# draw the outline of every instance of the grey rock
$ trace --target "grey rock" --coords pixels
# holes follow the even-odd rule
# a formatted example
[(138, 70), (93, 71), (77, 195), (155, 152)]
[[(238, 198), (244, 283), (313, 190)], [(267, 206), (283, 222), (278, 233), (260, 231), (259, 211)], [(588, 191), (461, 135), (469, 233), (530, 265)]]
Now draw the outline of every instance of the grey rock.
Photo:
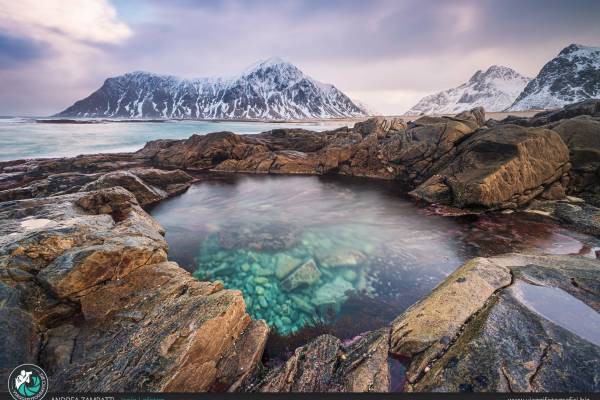
[(285, 291), (292, 291), (300, 287), (312, 285), (318, 281), (321, 275), (321, 274), (313, 259), (307, 261), (300, 266), (296, 269), (286, 278), (282, 281), (280, 283), (281, 288)]

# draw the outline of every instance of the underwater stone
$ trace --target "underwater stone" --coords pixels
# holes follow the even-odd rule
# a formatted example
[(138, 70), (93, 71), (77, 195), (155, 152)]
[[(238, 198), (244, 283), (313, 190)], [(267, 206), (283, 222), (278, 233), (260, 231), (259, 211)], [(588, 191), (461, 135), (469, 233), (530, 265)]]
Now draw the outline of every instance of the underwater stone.
[(346, 300), (346, 292), (351, 291), (354, 289), (353, 285), (341, 277), (339, 276), (332, 281), (321, 286), (317, 289), (311, 303), (317, 306), (321, 306), (333, 304), (339, 304)]
[(300, 265), (301, 261), (295, 258), (289, 256), (284, 254), (279, 255), (276, 269), (275, 273), (276, 277), (280, 280), (284, 278), (288, 275)]
[(247, 263), (245, 263), (241, 265), (241, 270), (245, 272), (248, 272), (250, 269), (250, 265)]
[(210, 275), (225, 274), (231, 273), (234, 268), (233, 265), (226, 263), (222, 263), (217, 267), (209, 271)]
[(255, 292), (256, 290), (256, 294), (260, 295), (264, 295), (265, 292), (263, 288), (259, 286), (257, 288), (256, 286)]
[(266, 297), (260, 296), (258, 298), (258, 302), (262, 308), (267, 308), (268, 306), (268, 304), (265, 298)]
[(291, 298), (298, 308), (307, 313), (311, 314), (315, 311), (312, 305), (311, 305), (298, 296), (294, 295), (290, 295), (290, 299)]
[(333, 268), (344, 267), (354, 267), (366, 262), (366, 256), (359, 251), (346, 249), (340, 248), (342, 249), (333, 249), (318, 252), (316, 256), (321, 266)]
[(352, 270), (347, 270), (342, 274), (343, 278), (350, 282), (354, 282), (357, 278), (357, 274), (356, 271)]
[(285, 291), (291, 291), (301, 286), (309, 286), (313, 284), (319, 280), (321, 274), (314, 261), (315, 260), (310, 259), (295, 270), (286, 278), (281, 282), (281, 288)]
[(265, 277), (263, 276), (258, 276), (254, 278), (254, 282), (258, 285), (263, 285), (267, 283), (268, 283), (269, 280)]
[(262, 269), (262, 268), (259, 264), (255, 262), (256, 263), (253, 263), (251, 267), (252, 271), (256, 273)]
[(262, 277), (269, 276), (271, 276), (275, 273), (271, 269), (263, 268), (256, 272), (257, 274), (258, 275)]

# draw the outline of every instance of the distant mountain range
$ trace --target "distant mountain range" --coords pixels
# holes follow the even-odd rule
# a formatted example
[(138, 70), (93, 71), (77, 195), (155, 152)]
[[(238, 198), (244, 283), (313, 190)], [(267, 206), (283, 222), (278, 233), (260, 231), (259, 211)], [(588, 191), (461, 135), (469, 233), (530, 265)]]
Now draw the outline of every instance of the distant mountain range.
[(600, 98), (600, 48), (571, 44), (565, 48), (553, 59), (544, 65), (539, 73), (524, 89), (518, 96), (508, 110), (513, 111), (519, 111), (533, 109), (547, 109), (560, 108), (568, 104), (592, 98)]
[(334, 86), (318, 82), (304, 73), (295, 66), (278, 58), (273, 58), (256, 64), (240, 75), (231, 79), (219, 78), (182, 79), (174, 76), (166, 76), (143, 72), (135, 72), (107, 79), (99, 90), (55, 115), (59, 117), (159, 118), (206, 119), (297, 119), (351, 117), (366, 116), (367, 112)]
[(436, 93), (425, 97), (405, 113), (408, 115), (433, 114), (455, 114), (482, 105), (486, 111), (501, 111), (510, 106), (529, 82), (530, 78), (525, 77), (508, 67), (493, 65), (484, 72), (479, 70), (466, 82), (457, 87)]
[[(318, 82), (293, 65), (278, 58), (261, 61), (235, 78), (203, 78), (190, 80), (144, 72), (135, 72), (107, 79), (100, 89), (55, 116), (60, 117), (123, 118), (238, 119), (284, 120), (297, 119), (359, 117), (375, 114), (360, 102), (352, 100), (333, 85)], [(600, 48), (571, 44), (545, 65), (534, 79), (527, 78), (509, 67), (493, 65), (484, 71), (478, 70), (465, 84), (424, 97), (404, 115), (437, 114), (453, 114), (482, 105), (488, 112), (516, 111), (559, 108), (567, 104), (591, 98), (600, 98)]]
[(522, 111), (536, 109), (552, 109), (590, 98), (600, 98), (600, 48), (571, 44), (565, 48), (554, 58), (545, 64), (537, 76), (533, 79), (526, 78), (510, 68), (493, 65), (486, 72), (478, 71), (465, 83), (457, 87), (427, 96), (406, 112), (406, 115), (435, 114), (454, 114), (480, 105), (490, 112), (513, 111)]

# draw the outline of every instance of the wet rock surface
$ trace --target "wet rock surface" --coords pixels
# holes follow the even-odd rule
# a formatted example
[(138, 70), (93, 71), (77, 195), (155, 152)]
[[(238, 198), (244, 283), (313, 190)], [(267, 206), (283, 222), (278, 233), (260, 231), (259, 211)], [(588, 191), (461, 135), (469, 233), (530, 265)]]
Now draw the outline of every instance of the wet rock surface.
[[(408, 371), (405, 389), (411, 391), (495, 391), (510, 392), (569, 391), (590, 392), (597, 391), (600, 373), (600, 341), (595, 329), (600, 323), (599, 304), (600, 270), (596, 261), (572, 256), (531, 256), (515, 254), (471, 261), (460, 268), (429, 296), (402, 315), (393, 323), (391, 351), (394, 355), (412, 358)], [(463, 300), (472, 297), (473, 287), (469, 287), (469, 281), (475, 279), (488, 279), (492, 271), (504, 278), (494, 291), (478, 291), (475, 302)], [(432, 330), (429, 316), (454, 305), (460, 310), (467, 310), (468, 317), (450, 321), (444, 312), (434, 320), (445, 324), (450, 329)], [(445, 299), (448, 293), (455, 297)], [(466, 285), (456, 286), (461, 282)]]

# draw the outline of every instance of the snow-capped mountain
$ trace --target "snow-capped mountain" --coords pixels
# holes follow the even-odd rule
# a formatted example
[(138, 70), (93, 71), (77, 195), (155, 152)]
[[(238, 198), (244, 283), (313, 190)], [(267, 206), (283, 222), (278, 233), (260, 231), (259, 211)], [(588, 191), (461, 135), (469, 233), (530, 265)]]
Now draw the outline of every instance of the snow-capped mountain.
[(600, 48), (571, 44), (565, 48), (553, 59), (545, 64), (537, 76), (529, 83), (511, 106), (508, 111), (520, 111), (534, 109), (547, 109), (560, 108), (567, 104), (591, 98), (600, 98)]
[(295, 66), (278, 58), (273, 58), (256, 64), (237, 77), (231, 79), (219, 78), (182, 79), (172, 76), (165, 76), (144, 72), (135, 72), (107, 79), (102, 87), (83, 100), (78, 101), (55, 116), (66, 117), (154, 118), (215, 119), (301, 119), (363, 116), (367, 113), (333, 85), (318, 82), (305, 74)]
[(405, 115), (436, 114), (455, 114), (479, 106), (483, 106), (487, 112), (501, 111), (510, 106), (528, 83), (530, 78), (525, 77), (508, 67), (493, 65), (484, 72), (479, 70), (465, 83), (457, 87), (424, 97), (418, 103), (405, 113)]

